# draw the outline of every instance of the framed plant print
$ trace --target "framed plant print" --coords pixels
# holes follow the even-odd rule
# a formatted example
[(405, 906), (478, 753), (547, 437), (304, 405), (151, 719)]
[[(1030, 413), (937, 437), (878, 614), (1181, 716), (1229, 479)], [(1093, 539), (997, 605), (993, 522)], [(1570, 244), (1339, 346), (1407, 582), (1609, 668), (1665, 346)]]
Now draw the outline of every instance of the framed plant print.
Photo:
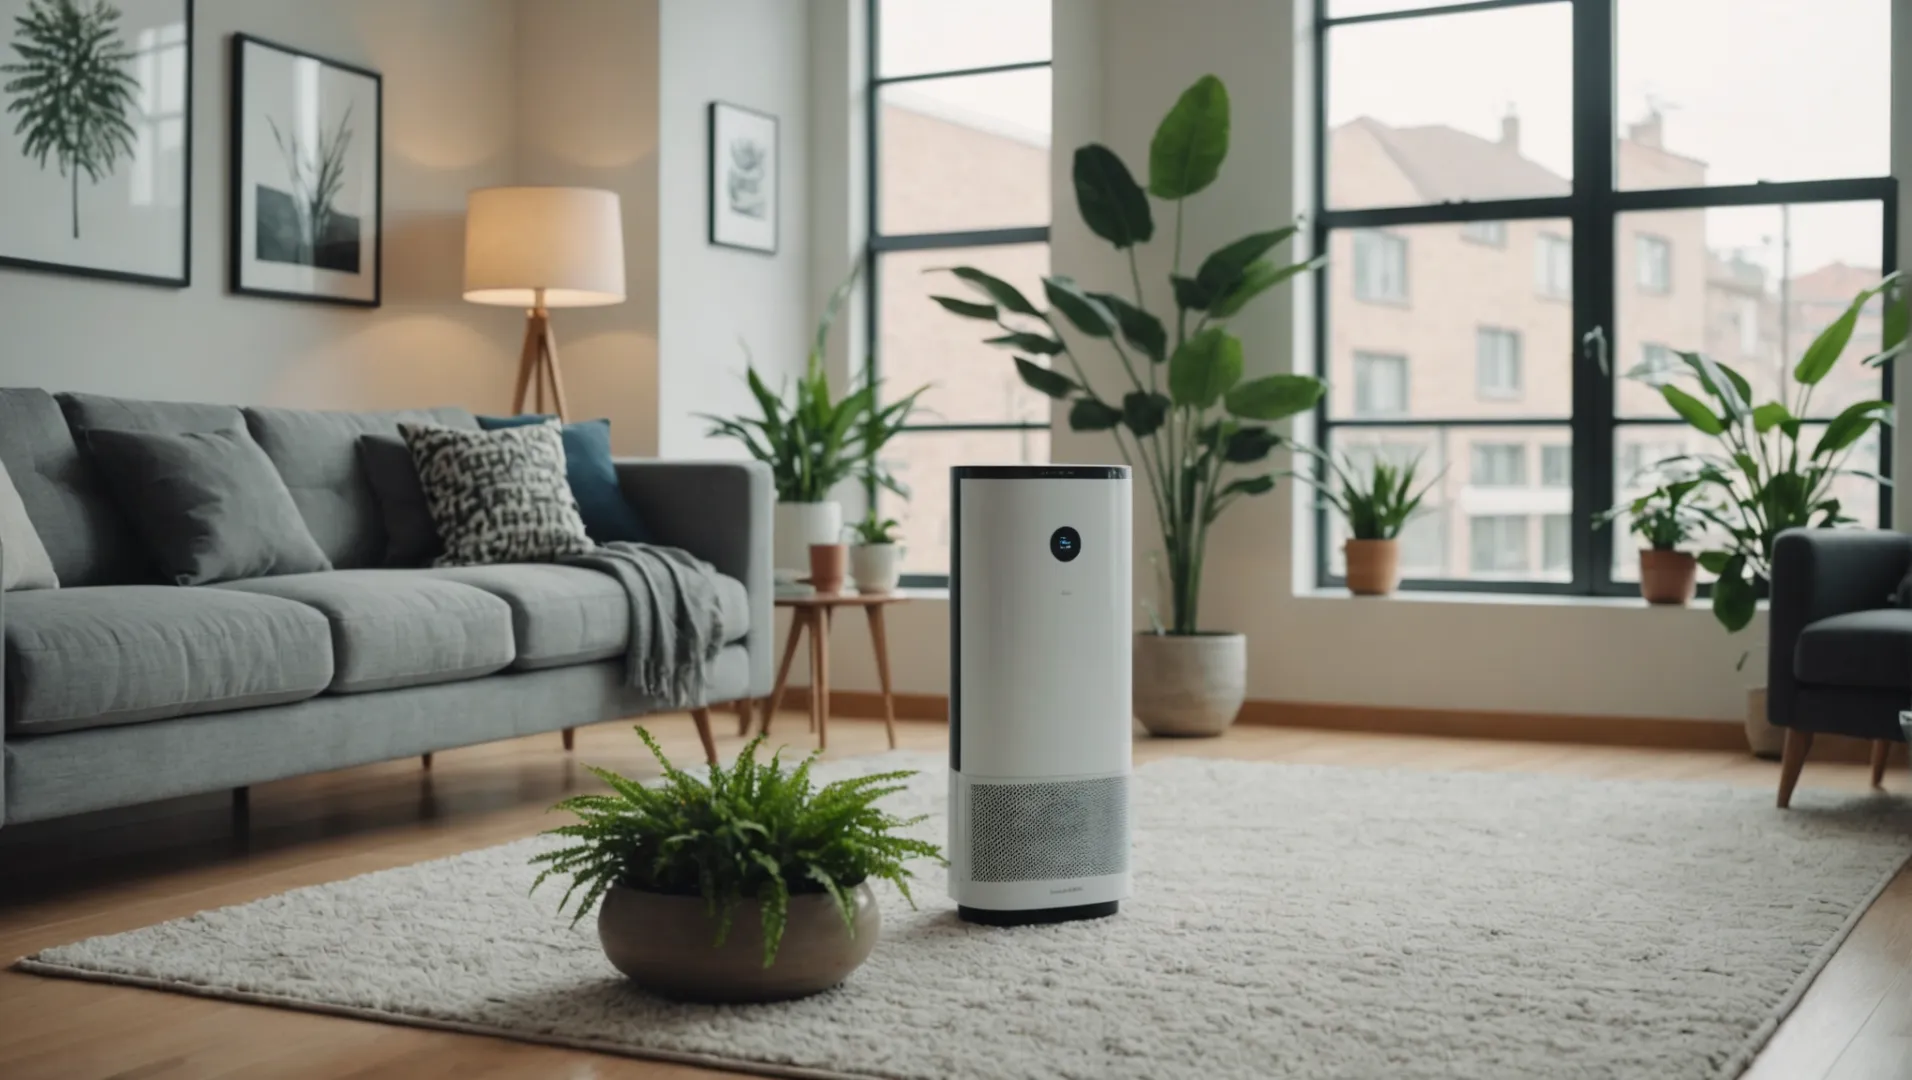
[(232, 68), (230, 274), (235, 293), (373, 307), (382, 301), (382, 79), (376, 72), (242, 34), (234, 36)]
[(176, 287), (189, 285), (193, 0), (0, 0), (0, 265)]
[(778, 250), (779, 151), (777, 118), (734, 105), (714, 101), (709, 107), (709, 243), (772, 254)]

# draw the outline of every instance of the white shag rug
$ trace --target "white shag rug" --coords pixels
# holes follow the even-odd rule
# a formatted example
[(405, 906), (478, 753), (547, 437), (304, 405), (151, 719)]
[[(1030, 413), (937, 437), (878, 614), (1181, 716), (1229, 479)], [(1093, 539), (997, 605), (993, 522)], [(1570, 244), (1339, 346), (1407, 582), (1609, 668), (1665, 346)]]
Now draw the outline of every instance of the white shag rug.
[[(1019, 1080), (1578, 1078), (1674, 1080), (1738, 1076), (1912, 848), (1912, 804), (1890, 798), (1801, 793), (1788, 813), (1773, 808), (1770, 791), (1684, 783), (1613, 783), (1549, 776), (1382, 771), (1178, 758), (1139, 768), (1134, 783), (1134, 895), (1116, 918), (1046, 927), (986, 929), (957, 921), (938, 868), (922, 865), (918, 912), (885, 889), (883, 938), (870, 961), (842, 987), (800, 1002), (742, 1007), (675, 1005), (630, 989), (602, 956), (591, 918), (573, 927), (554, 910), (559, 889), (527, 896), (538, 838), (354, 878), (45, 951), (18, 964), (32, 971), (785, 1076)], [(902, 753), (833, 764), (824, 777), (907, 766), (924, 770), (893, 810), (933, 815), (922, 831), (940, 837), (947, 780), (942, 756)]]

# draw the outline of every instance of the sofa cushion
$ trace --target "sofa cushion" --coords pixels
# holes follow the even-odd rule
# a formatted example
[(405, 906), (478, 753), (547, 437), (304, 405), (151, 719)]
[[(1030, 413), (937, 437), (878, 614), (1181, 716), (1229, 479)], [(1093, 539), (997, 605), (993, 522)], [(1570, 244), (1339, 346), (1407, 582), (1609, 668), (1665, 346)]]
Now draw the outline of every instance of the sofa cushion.
[[(589, 537), (599, 545), (619, 541), (650, 542), (651, 538), (639, 515), (622, 493), (611, 451), (609, 419), (599, 419), (563, 424), (561, 430), (568, 483)], [(497, 430), (553, 421), (557, 417), (529, 414), (506, 417), (478, 416), (477, 421), (482, 430)]]
[(329, 692), (356, 693), (477, 678), (506, 668), (515, 657), (511, 609), (505, 602), (479, 589), (419, 572), (396, 570), (348, 570), (222, 583), (212, 588), (259, 594), (297, 601), (318, 610), (330, 622), (334, 673)]
[(1900, 690), (1912, 685), (1912, 609), (1884, 608), (1832, 616), (1809, 624), (1800, 634), (1794, 652), (1795, 675), (1802, 683)]
[(116, 584), (150, 579), (142, 552), (90, 459), (83, 454), (59, 405), (51, 395), (39, 389), (0, 389), (0, 456), (62, 584), (69, 586)]
[(431, 515), (444, 550), (433, 562), (440, 567), (555, 560), (593, 548), (565, 478), (565, 460), (560, 429), (556, 423), (474, 432), (406, 423), (399, 428), (412, 452)]
[(244, 418), (236, 406), (205, 403), (118, 398), (103, 395), (69, 392), (56, 395), (69, 424), (83, 445), (85, 432), (100, 429), (176, 434), (219, 430), (244, 426)]
[(4, 465), (0, 461), (0, 590), (11, 591), (18, 589), (57, 588), (59, 583), (50, 558)]
[(383, 566), (391, 567), (418, 567), (430, 564), (443, 550), (410, 449), (402, 437), (395, 434), (369, 434), (360, 437), (358, 447), (362, 465), (377, 502), (386, 538)]
[[(534, 670), (622, 657), (628, 645), (631, 619), (629, 601), (621, 585), (612, 576), (585, 568), (544, 564), (505, 564), (488, 566), (443, 568), (421, 572), (484, 590), (510, 604), (517, 654), (513, 670)], [(749, 625), (748, 597), (742, 583), (721, 575), (718, 580), (719, 601), (728, 642), (743, 640)]]
[(40, 734), (287, 703), (317, 695), (333, 680), (333, 648), (326, 618), (305, 605), (266, 596), (168, 586), (136, 585), (68, 588), (8, 594), (4, 610), (8, 731), (19, 734)]
[(315, 540), (336, 568), (378, 567), (385, 564), (388, 543), (376, 493), (360, 462), (357, 445), (360, 436), (368, 434), (397, 434), (399, 422), (426, 423), (467, 430), (477, 428), (471, 412), (457, 407), (385, 412), (349, 412), (250, 407), (243, 410), (250, 433), (276, 465)]

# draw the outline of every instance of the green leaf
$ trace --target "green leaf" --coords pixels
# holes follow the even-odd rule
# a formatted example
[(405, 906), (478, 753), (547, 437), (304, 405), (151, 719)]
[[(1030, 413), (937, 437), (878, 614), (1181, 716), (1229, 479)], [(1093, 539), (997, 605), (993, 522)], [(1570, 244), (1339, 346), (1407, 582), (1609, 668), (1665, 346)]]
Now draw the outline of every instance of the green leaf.
[(1169, 388), (1175, 405), (1203, 409), (1211, 407), (1239, 382), (1243, 368), (1243, 354), (1241, 342), (1218, 327), (1211, 327), (1192, 337), (1176, 351), (1169, 362)]
[(1204, 310), (1214, 301), (1214, 296), (1196, 279), (1175, 275), (1170, 278), (1176, 303), (1179, 308), (1185, 310)]
[(1073, 159), (1073, 178), (1079, 212), (1085, 224), (1096, 234), (1121, 249), (1149, 240), (1153, 234), (1153, 221), (1147, 197), (1119, 156), (1100, 144), (1088, 144), (1077, 149)]
[(1171, 404), (1169, 398), (1159, 393), (1132, 391), (1123, 397), (1122, 410), (1124, 425), (1138, 437), (1145, 437), (1160, 429), (1166, 420)]
[(1164, 199), (1182, 199), (1205, 188), (1215, 180), (1228, 151), (1230, 117), (1228, 94), (1220, 79), (1207, 74), (1185, 91), (1158, 127), (1150, 144), (1148, 192)]
[(998, 307), (993, 304), (975, 302), (934, 294), (931, 299), (949, 311), (960, 316), (994, 322), (998, 319)]
[(1273, 490), (1277, 482), (1272, 474), (1237, 479), (1224, 486), (1220, 491), (1220, 495), (1258, 495)]
[(1212, 303), (1209, 313), (1216, 318), (1228, 318), (1234, 316), (1250, 301), (1267, 290), (1300, 274), (1313, 271), (1326, 263), (1325, 256), (1305, 262), (1279, 267), (1266, 261), (1257, 261), (1249, 266), (1235, 285)]
[(1729, 367), (1697, 352), (1681, 351), (1676, 354), (1695, 372), (1704, 390), (1720, 402), (1728, 418), (1736, 419), (1746, 414), (1751, 400), (1752, 388), (1744, 377)]
[(983, 271), (967, 266), (944, 268), (991, 297), (1003, 308), (1011, 312), (1032, 316), (1040, 316), (1040, 312), (1012, 285)]
[(1109, 309), (1116, 318), (1124, 339), (1131, 345), (1147, 354), (1152, 361), (1160, 363), (1166, 360), (1167, 333), (1159, 319), (1119, 296), (1108, 293), (1091, 293), (1093, 297)]
[(1296, 415), (1315, 406), (1326, 390), (1326, 384), (1316, 377), (1292, 374), (1275, 374), (1240, 383), (1226, 393), (1225, 406), (1230, 414), (1247, 419), (1273, 421)]
[(1242, 427), (1226, 437), (1224, 448), (1224, 457), (1226, 461), (1239, 464), (1262, 460), (1281, 442), (1280, 437), (1269, 429), (1257, 426)]
[(1754, 408), (1752, 414), (1756, 431), (1763, 434), (1784, 422), (1792, 419), (1790, 412), (1781, 404), (1775, 402), (1761, 405)]
[(1017, 356), (1015, 362), (1018, 373), (1024, 383), (1033, 389), (1051, 398), (1062, 399), (1081, 389), (1077, 383), (1066, 375)]
[(1063, 277), (1045, 277), (1044, 282), (1045, 294), (1053, 308), (1062, 312), (1071, 324), (1078, 330), (1093, 337), (1102, 338), (1110, 337), (1116, 330), (1116, 318), (1102, 303), (1080, 290), (1071, 278)]
[(1705, 434), (1717, 436), (1726, 430), (1725, 422), (1696, 398), (1675, 386), (1669, 384), (1658, 387), (1662, 396), (1675, 411), (1689, 424)]
[(1013, 331), (1000, 336), (985, 339), (985, 343), (1043, 355), (1055, 355), (1064, 351), (1064, 343), (1040, 334), (1025, 332)]
[(1728, 553), (1723, 551), (1707, 551), (1700, 553), (1697, 557), (1699, 565), (1710, 573), (1717, 575), (1725, 569), (1730, 557)]
[(1076, 399), (1069, 414), (1070, 429), (1079, 432), (1099, 431), (1112, 429), (1124, 420), (1123, 412), (1096, 399), (1086, 397)]
[(1297, 232), (1299, 226), (1291, 225), (1278, 229), (1252, 234), (1222, 247), (1207, 257), (1197, 271), (1196, 277), (1214, 296), (1226, 293), (1241, 279), (1247, 269), (1275, 246), (1287, 240)]
[(1869, 290), (1861, 293), (1848, 308), (1816, 337), (1795, 367), (1793, 374), (1795, 381), (1805, 385), (1815, 385), (1829, 373), (1853, 335), (1861, 309), (1873, 293)]
[(1745, 574), (1745, 556), (1733, 555), (1727, 560), (1713, 586), (1713, 609), (1716, 619), (1730, 632), (1738, 632), (1750, 623), (1756, 610), (1757, 603), (1755, 587)]
[(1891, 407), (1889, 402), (1874, 400), (1856, 403), (1845, 409), (1828, 424), (1812, 454), (1814, 460), (1847, 448), (1866, 434)]

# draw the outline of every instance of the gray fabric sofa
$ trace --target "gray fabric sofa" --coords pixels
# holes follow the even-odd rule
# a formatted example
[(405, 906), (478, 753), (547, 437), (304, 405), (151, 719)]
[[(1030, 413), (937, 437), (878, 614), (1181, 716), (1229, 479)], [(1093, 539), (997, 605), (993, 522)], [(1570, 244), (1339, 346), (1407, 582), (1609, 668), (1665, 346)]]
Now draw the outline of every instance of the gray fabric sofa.
[[(386, 568), (383, 520), (358, 458), (357, 439), (413, 420), (473, 429), (476, 419), (463, 409), (350, 413), (144, 401), (6, 388), (0, 391), (0, 455), (61, 580), (59, 589), (14, 591), (0, 599), (4, 644), (5, 710), (2, 822), (14, 823), (221, 789), (642, 714), (661, 707), (626, 688), (623, 669), (630, 619), (627, 596), (612, 577), (579, 567), (533, 564), (448, 569)], [(336, 570), (188, 588), (160, 584), (83, 447), (86, 430), (208, 431), (243, 425), (279, 469), (310, 532)], [(619, 461), (619, 485), (659, 543), (685, 548), (723, 573), (724, 623), (734, 631), (711, 670), (711, 702), (764, 695), (771, 684), (771, 475), (757, 463)]]

